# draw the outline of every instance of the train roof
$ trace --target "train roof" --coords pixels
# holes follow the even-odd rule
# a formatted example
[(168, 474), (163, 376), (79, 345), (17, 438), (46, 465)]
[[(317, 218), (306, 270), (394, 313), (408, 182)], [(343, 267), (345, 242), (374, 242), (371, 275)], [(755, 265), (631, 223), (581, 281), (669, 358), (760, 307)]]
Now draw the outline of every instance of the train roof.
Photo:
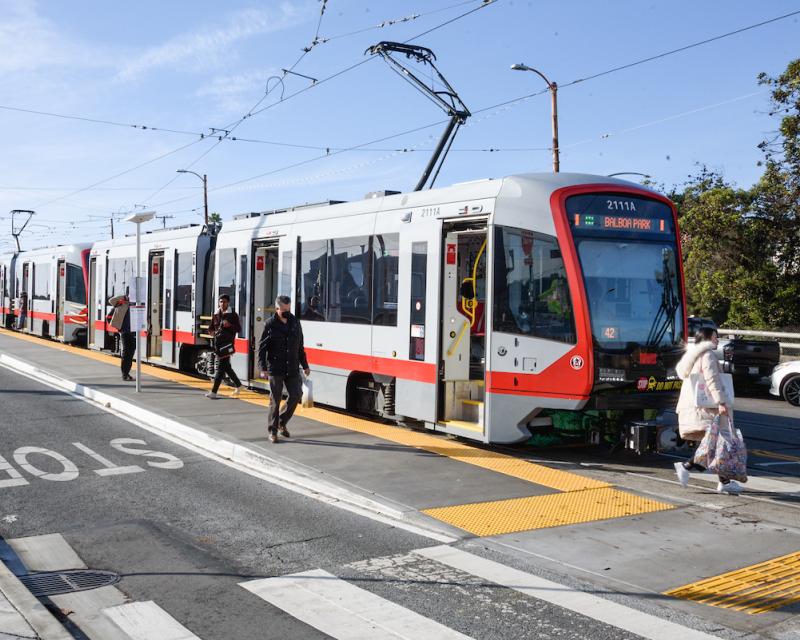
[[(158, 229), (147, 231), (143, 231), (141, 235), (141, 240), (143, 244), (166, 242), (191, 238), (196, 238), (208, 232), (204, 225), (194, 224), (165, 229)], [(110, 248), (136, 244), (136, 232), (124, 236), (100, 241), (94, 243), (93, 250), (101, 250)]]
[(549, 198), (554, 191), (569, 186), (585, 184), (598, 184), (634, 188), (656, 193), (651, 189), (636, 183), (612, 177), (578, 173), (530, 173), (514, 175), (496, 179), (490, 178), (458, 183), (442, 188), (403, 193), (390, 191), (384, 192), (372, 192), (366, 199), (346, 202), (330, 201), (319, 203), (310, 203), (268, 211), (243, 214), (225, 222), (220, 235), (265, 226), (270, 226), (356, 215), (373, 212), (428, 206), (460, 201), (493, 198), (518, 198), (523, 192), (531, 197)]
[(79, 253), (83, 251), (91, 249), (93, 243), (89, 242), (83, 243), (73, 243), (61, 245), (57, 245), (28, 250), (21, 252), (20, 254), (24, 260), (44, 256), (62, 255), (72, 253)]

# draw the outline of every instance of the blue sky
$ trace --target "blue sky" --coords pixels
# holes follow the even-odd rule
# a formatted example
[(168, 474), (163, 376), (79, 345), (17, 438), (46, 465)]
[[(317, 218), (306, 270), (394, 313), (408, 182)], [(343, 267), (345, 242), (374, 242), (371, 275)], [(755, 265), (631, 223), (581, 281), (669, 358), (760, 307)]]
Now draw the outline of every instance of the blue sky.
[[(412, 190), (441, 132), (441, 124), (357, 150), (328, 153), (443, 121), (445, 115), (377, 58), (364, 57), (365, 48), (381, 40), (404, 41), (451, 20), (456, 20), (414, 41), (435, 51), (438, 67), (475, 114), (460, 131), (436, 185), (550, 169), (550, 99), (546, 93), (502, 107), (491, 107), (547, 88), (534, 73), (510, 71), (510, 64), (523, 61), (559, 83), (561, 170), (603, 174), (626, 171), (644, 172), (665, 185), (681, 184), (702, 162), (744, 187), (760, 175), (758, 143), (778, 125), (769, 115), (768, 92), (755, 81), (759, 72), (778, 75), (799, 52), (800, 15), (627, 69), (571, 85), (575, 80), (798, 10), (800, 1), (617, 2), (546, 2), (499, 0), (459, 19), (482, 0), (328, 0), (320, 23), (321, 0), (114, 3), (0, 0), (0, 39), (6, 44), (0, 64), (0, 106), (145, 126), (147, 130), (0, 109), (3, 146), (0, 185), (0, 251), (11, 247), (9, 209), (33, 209), (38, 212), (22, 240), (24, 247), (109, 237), (109, 216), (142, 205), (168, 216), (167, 226), (202, 221), (202, 184), (195, 176), (175, 173), (184, 167), (208, 176), (210, 209), (227, 219), (238, 213), (330, 199), (351, 200), (377, 189)], [(320, 41), (293, 67), (296, 72), (322, 80), (360, 62), (364, 64), (316, 86), (295, 74), (281, 78), (316, 37), (318, 24)], [(261, 110), (238, 124), (230, 136), (259, 142), (197, 136), (230, 127), (258, 103)]]

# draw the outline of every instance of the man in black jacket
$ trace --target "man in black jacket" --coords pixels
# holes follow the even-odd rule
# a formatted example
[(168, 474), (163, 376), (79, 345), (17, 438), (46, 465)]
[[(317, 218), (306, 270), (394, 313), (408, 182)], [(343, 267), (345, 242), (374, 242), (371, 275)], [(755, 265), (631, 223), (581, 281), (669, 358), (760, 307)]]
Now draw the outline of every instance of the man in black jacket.
[(205, 396), (214, 399), (218, 397), (217, 392), (225, 374), (233, 383), (235, 388), (231, 396), (235, 397), (239, 395), (242, 385), (231, 364), (231, 357), (235, 351), (235, 342), (237, 334), (242, 330), (238, 314), (230, 308), (230, 297), (226, 294), (222, 294), (219, 298), (219, 310), (213, 315), (209, 328), (209, 333), (214, 335), (214, 348), (217, 358), (217, 367), (212, 390)]
[[(285, 437), (290, 437), (287, 424), (302, 396), (302, 385), (299, 373), (301, 365), (307, 378), (310, 372), (303, 344), (303, 334), (299, 320), (290, 313), (291, 299), (287, 296), (279, 296), (276, 300), (276, 313), (267, 319), (259, 345), (258, 360), (262, 377), (268, 377), (271, 397), (268, 424), (270, 442), (277, 442), (279, 433)], [(279, 411), (284, 385), (288, 393), (288, 399), (284, 411)]]

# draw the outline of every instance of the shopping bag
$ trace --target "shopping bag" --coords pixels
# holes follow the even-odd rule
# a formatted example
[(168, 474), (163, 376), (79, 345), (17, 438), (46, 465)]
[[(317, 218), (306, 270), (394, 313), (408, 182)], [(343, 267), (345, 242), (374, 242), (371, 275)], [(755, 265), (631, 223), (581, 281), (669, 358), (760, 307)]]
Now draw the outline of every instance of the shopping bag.
[[(689, 375), (689, 383), (694, 396), (694, 405), (700, 408), (716, 408), (718, 405), (708, 390), (704, 376), (700, 373), (694, 373)], [(730, 399), (730, 406), (732, 406), (735, 398), (732, 374), (720, 373), (722, 384), (725, 394)]]
[(732, 420), (727, 419), (727, 427), (720, 427), (720, 417), (717, 417), (709, 430), (716, 429), (716, 437), (714, 450), (709, 450), (707, 469), (715, 473), (722, 478), (743, 482), (747, 482), (747, 455), (746, 446), (740, 430), (734, 428)]
[(716, 449), (719, 431), (719, 417), (717, 417), (706, 431), (702, 439), (697, 446), (693, 459), (696, 463), (706, 468), (709, 468), (716, 454)]
[(312, 382), (310, 378), (306, 377), (302, 384), (302, 397), (301, 404), (302, 408), (313, 408), (314, 404), (313, 399), (313, 387)]

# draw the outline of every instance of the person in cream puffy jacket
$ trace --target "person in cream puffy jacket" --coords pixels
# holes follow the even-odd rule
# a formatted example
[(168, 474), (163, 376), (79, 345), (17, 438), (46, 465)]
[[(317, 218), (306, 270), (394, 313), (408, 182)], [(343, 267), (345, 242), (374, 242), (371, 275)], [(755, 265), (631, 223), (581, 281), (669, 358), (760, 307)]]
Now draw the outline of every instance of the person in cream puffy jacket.
[[(711, 328), (702, 328), (695, 334), (695, 343), (687, 348), (686, 352), (676, 366), (676, 372), (683, 382), (677, 408), (680, 435), (685, 440), (699, 442), (713, 422), (720, 417), (720, 428), (728, 428), (731, 412), (732, 399), (727, 396), (722, 380), (722, 374), (719, 362), (714, 352), (719, 342), (717, 331)], [(694, 392), (690, 379), (691, 374), (700, 374), (705, 382), (707, 391), (717, 404), (714, 408), (698, 407), (695, 402)], [(679, 480), (683, 486), (688, 486), (689, 470), (705, 471), (705, 467), (694, 460), (694, 456), (687, 461), (675, 463), (675, 469)], [(735, 481), (720, 476), (717, 491), (727, 493), (739, 493), (742, 487)]]

